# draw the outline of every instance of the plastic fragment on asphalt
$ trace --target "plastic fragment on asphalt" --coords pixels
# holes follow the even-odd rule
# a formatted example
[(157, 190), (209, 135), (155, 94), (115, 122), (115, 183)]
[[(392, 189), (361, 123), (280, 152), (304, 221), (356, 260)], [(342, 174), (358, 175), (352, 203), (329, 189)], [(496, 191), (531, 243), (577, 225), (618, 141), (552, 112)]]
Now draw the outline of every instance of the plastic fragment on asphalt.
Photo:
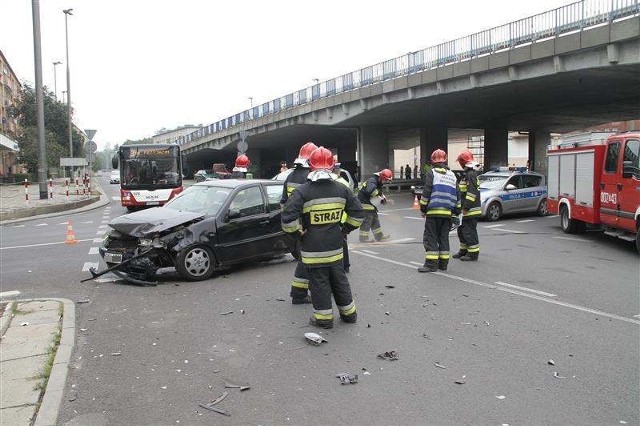
[(325, 338), (320, 335), (316, 333), (309, 332), (304, 334), (304, 335), (308, 342), (309, 342), (317, 346), (318, 346), (322, 343), (327, 341)]
[(202, 404), (197, 404), (202, 408), (207, 409), (207, 410), (216, 412), (223, 415), (230, 417), (231, 415), (226, 411), (215, 407)]
[(225, 382), (225, 388), (237, 388), (241, 390), (239, 391), (244, 391), (250, 389), (250, 386), (246, 385), (239, 385), (228, 382)]
[(29, 324), (29, 322), (23, 322), (19, 325), (24, 326), (28, 326)]
[(229, 312), (223, 312), (219, 314), (221, 315), (228, 315), (233, 313), (233, 311), (227, 311)]
[(112, 355), (110, 356), (120, 356), (121, 354), (121, 352), (115, 352), (110, 354)]
[(285, 299), (281, 298), (276, 298), (277, 301), (284, 301), (282, 302), (287, 301)]
[(393, 285), (385, 285), (385, 287), (391, 289), (395, 288), (395, 286)]
[(213, 406), (213, 405), (217, 404), (223, 400), (228, 396), (228, 392), (224, 391), (219, 397), (207, 404), (207, 406)]
[(399, 359), (398, 356), (397, 351), (395, 350), (390, 350), (392, 351), (388, 351), (381, 354), (378, 354), (378, 358), (379, 358), (391, 361), (395, 361)]
[(84, 300), (80, 300), (75, 303), (79, 304), (89, 303), (91, 301), (88, 299)]
[(553, 371), (555, 372), (553, 374), (555, 378), (562, 379), (566, 379), (567, 377), (559, 375), (557, 371)]
[(439, 362), (435, 362), (434, 365), (439, 368), (443, 369), (447, 369), (446, 368), (445, 366), (440, 364)]
[(358, 376), (357, 374), (353, 374), (346, 372), (341, 372), (343, 373), (339, 373), (335, 376), (339, 378), (342, 385), (349, 384), (354, 384), (358, 382)]
[(461, 378), (455, 381), (456, 384), (465, 384), (466, 382), (465, 377), (466, 379), (466, 375), (463, 375)]
[(504, 395), (497, 395), (496, 398), (502, 400), (506, 398)]
[(548, 364), (551, 365), (555, 365), (555, 361), (553, 359), (549, 359)]

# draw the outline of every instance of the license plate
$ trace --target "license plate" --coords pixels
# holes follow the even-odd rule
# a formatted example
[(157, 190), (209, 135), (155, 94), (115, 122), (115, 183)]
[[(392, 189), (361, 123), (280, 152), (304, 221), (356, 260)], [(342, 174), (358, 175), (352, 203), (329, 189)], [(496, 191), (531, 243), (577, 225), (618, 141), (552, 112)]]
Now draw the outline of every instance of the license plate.
[(122, 254), (118, 253), (112, 253), (106, 252), (104, 258), (105, 262), (110, 263), (121, 263), (122, 261)]
[(145, 203), (149, 206), (155, 205), (159, 205), (160, 204), (159, 201), (153, 201)]

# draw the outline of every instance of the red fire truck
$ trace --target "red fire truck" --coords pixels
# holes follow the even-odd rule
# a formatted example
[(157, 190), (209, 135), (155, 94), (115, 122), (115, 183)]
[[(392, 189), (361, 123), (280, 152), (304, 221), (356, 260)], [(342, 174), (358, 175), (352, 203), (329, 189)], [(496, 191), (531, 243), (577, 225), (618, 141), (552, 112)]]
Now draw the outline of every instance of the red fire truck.
[(608, 137), (604, 142), (591, 142), (587, 144), (574, 144), (552, 147), (548, 152), (548, 195), (547, 206), (550, 213), (559, 214), (561, 227), (565, 233), (583, 233), (589, 224), (602, 228), (606, 234), (634, 242), (640, 254), (640, 132), (627, 132)]

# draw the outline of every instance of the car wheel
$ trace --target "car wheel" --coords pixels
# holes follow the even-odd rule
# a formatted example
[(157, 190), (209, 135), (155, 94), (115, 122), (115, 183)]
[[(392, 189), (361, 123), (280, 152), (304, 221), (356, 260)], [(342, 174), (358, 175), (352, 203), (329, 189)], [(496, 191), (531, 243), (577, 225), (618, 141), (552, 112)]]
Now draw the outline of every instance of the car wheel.
[(639, 225), (636, 234), (636, 248), (639, 254), (640, 254), (640, 227)]
[(537, 215), (542, 217), (548, 215), (547, 201), (546, 200), (542, 200), (538, 206), (537, 211)]
[(560, 210), (560, 222), (561, 228), (563, 232), (568, 234), (572, 234), (576, 233), (577, 229), (577, 221), (569, 218), (568, 208), (566, 206), (562, 206)]
[(494, 201), (487, 207), (486, 218), (489, 221), (495, 221), (499, 220), (502, 214), (501, 207), (499, 203), (495, 201)]
[(180, 251), (176, 259), (176, 269), (181, 276), (187, 280), (192, 281), (198, 281), (207, 279), (212, 275), (215, 270), (215, 259), (212, 251), (208, 247), (202, 246), (192, 246)]

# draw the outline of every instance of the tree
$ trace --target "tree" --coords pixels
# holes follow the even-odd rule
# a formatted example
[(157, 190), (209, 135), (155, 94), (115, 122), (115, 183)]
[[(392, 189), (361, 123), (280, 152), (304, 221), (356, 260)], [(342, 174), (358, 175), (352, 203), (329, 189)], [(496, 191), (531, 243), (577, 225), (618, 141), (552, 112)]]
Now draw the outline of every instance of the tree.
[[(35, 89), (26, 83), (22, 85), (20, 100), (8, 111), (19, 120), (20, 130), (17, 136), (17, 141), (20, 149), (19, 161), (27, 166), (29, 172), (34, 173), (38, 168), (38, 139)], [(46, 163), (49, 168), (59, 168), (60, 157), (69, 157), (67, 105), (56, 100), (52, 92), (44, 88), (43, 98), (44, 108), (45, 132), (46, 154), (47, 154)], [(74, 157), (84, 157), (81, 134), (73, 127), (72, 141)]]

